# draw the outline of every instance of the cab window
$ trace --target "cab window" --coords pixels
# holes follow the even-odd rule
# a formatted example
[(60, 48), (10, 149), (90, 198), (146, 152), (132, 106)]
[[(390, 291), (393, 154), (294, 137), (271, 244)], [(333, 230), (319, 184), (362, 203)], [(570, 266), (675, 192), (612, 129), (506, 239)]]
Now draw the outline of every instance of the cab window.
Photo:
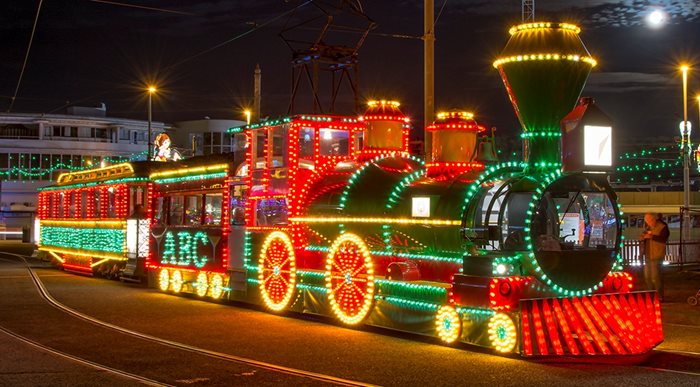
[(349, 135), (348, 131), (344, 130), (324, 129), (320, 129), (320, 156), (347, 156), (349, 153)]

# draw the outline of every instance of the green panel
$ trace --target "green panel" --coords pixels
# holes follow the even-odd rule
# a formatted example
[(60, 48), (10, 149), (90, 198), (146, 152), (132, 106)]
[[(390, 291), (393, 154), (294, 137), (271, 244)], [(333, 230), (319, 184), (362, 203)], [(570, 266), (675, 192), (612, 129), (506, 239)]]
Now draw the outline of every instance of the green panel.
[(41, 226), (40, 243), (43, 246), (51, 246), (72, 249), (117, 253), (122, 253), (124, 250), (126, 234), (124, 229), (84, 228), (69, 228), (63, 227)]

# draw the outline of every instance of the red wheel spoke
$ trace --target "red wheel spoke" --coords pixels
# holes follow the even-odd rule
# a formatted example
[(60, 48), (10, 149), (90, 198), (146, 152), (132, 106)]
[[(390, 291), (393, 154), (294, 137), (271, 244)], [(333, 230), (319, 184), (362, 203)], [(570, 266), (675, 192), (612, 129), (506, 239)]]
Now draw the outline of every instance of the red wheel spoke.
[(340, 282), (338, 286), (332, 290), (333, 295), (334, 294), (338, 292), (340, 288), (342, 288), (345, 284), (344, 280), (343, 282)]
[(287, 279), (282, 276), (278, 276), (277, 278), (284, 283), (285, 286), (289, 286), (289, 281), (287, 281)]
[(361, 296), (364, 296), (366, 290), (361, 289), (361, 288), (354, 283), (351, 284), (351, 289), (355, 289)]
[(334, 261), (332, 266), (336, 268), (339, 272), (343, 272), (344, 270), (341, 266), (340, 268), (339, 262), (336, 260)]
[(365, 265), (363, 264), (354, 271), (351, 274), (351, 275), (353, 278), (357, 276), (364, 268), (365, 270)]

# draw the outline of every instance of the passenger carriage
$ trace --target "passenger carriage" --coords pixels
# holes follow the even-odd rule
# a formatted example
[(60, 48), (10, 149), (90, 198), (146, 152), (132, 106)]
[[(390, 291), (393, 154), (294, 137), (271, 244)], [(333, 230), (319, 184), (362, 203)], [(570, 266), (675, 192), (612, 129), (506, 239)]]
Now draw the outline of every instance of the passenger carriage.
[[(153, 164), (146, 162), (131, 162), (83, 171), (64, 173), (59, 176), (56, 185), (43, 188), (39, 191), (37, 220), (39, 232), (38, 250), (49, 255), (52, 260), (65, 270), (91, 275), (96, 274), (115, 278), (124, 274), (129, 257), (135, 259), (140, 245), (142, 257), (146, 254), (148, 227), (145, 223), (148, 199), (152, 188), (149, 178)], [(127, 275), (135, 275), (136, 267), (130, 266)], [(140, 219), (141, 228), (140, 239), (135, 228)]]

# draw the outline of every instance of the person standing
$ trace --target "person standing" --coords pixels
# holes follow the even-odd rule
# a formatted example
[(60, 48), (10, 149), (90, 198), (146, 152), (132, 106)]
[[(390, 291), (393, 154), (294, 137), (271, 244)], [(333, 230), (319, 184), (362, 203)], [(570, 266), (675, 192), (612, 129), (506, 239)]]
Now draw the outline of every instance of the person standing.
[(670, 234), (667, 224), (661, 220), (659, 216), (647, 212), (644, 217), (646, 227), (646, 231), (641, 234), (641, 238), (643, 242), (645, 259), (644, 274), (646, 284), (649, 289), (656, 290), (661, 301), (663, 301), (664, 295), (662, 272), (662, 266), (666, 251), (666, 244)]

